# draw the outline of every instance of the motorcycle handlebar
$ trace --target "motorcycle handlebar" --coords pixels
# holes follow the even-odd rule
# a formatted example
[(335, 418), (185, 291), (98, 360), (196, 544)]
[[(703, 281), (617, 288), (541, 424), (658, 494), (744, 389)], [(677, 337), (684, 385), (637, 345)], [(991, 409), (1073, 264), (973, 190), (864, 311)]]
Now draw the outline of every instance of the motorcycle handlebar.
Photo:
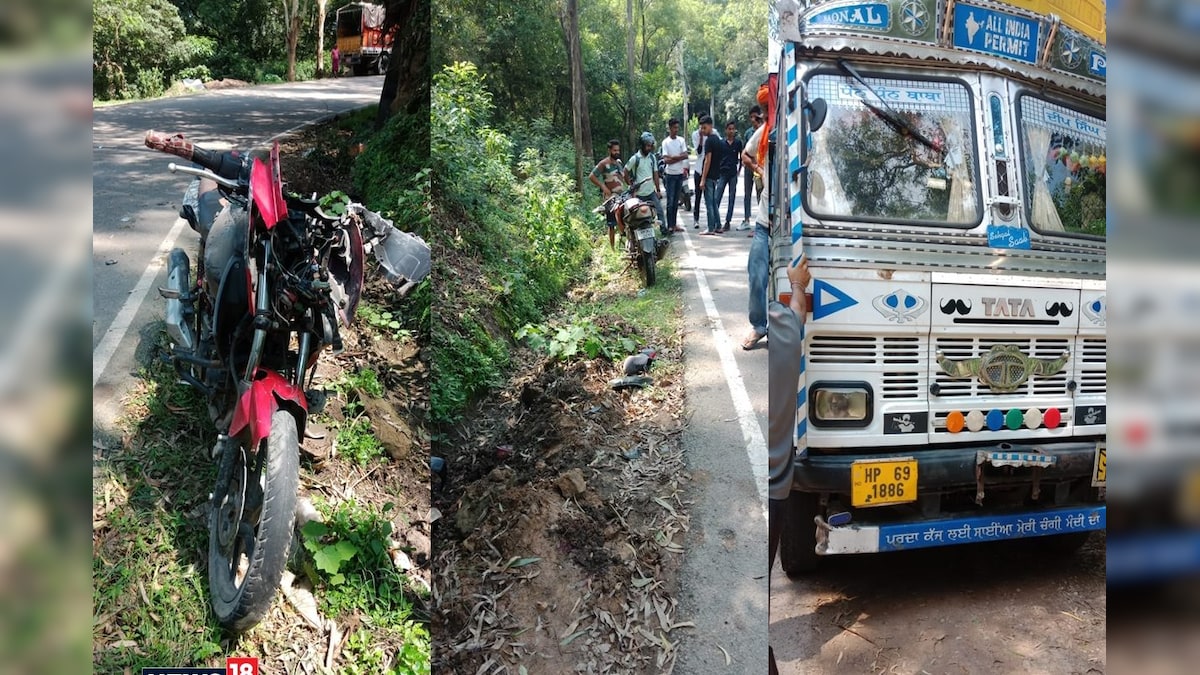
[(181, 133), (172, 135), (151, 130), (146, 133), (144, 142), (147, 147), (191, 161), (226, 179), (237, 180), (242, 173), (244, 164), (241, 158), (235, 153), (210, 150), (197, 145), (186, 139)]

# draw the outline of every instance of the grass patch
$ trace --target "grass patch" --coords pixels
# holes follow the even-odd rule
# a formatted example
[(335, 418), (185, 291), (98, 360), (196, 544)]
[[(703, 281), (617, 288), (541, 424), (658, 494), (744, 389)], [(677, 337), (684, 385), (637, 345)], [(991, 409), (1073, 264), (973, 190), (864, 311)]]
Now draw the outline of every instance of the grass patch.
[(214, 439), (201, 397), (177, 379), (171, 368), (156, 361), (141, 373), (142, 378), (126, 404), (127, 414), (121, 423), (130, 438), (123, 452), (106, 461), (104, 474), (94, 489), (93, 516), (100, 524), (93, 533), (93, 610), (94, 666), (97, 672), (117, 672), (149, 666), (178, 665), (220, 665), (222, 634), (210, 612), (206, 571), (208, 538), (205, 503), (215, 477), (215, 466), (207, 457)]
[(323, 502), (316, 503), (326, 522), (310, 522), (303, 529), (304, 546), (313, 558), (307, 570), (319, 591), (319, 605), (323, 614), (343, 620), (355, 617), (365, 625), (351, 633), (344, 653), (349, 663), (341, 673), (426, 673), (430, 671), (428, 629), (414, 615), (412, 596), (428, 597), (426, 589), (412, 583), (398, 570), (391, 557), (392, 524), (385, 516), (392, 504), (385, 504), (379, 512), (350, 500), (333, 507)]
[(383, 456), (384, 448), (374, 435), (370, 421), (364, 417), (359, 417), (345, 422), (340, 425), (336, 436), (337, 454), (348, 459), (361, 467), (367, 465), (373, 460)]

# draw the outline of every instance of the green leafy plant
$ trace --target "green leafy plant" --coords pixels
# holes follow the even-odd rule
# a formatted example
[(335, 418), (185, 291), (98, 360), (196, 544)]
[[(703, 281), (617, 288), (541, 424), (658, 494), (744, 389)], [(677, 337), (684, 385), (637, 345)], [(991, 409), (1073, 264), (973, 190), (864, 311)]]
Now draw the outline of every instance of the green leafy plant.
[(335, 190), (323, 196), (319, 201), (320, 206), (323, 211), (331, 215), (341, 216), (345, 214), (348, 206), (351, 201), (348, 195), (341, 191)]
[(403, 327), (398, 316), (389, 311), (383, 310), (364, 302), (359, 304), (356, 315), (373, 328), (397, 341), (411, 337), (411, 332)]
[(548, 324), (528, 324), (517, 331), (515, 335), (516, 339), (524, 339), (531, 348), (540, 351), (544, 351), (554, 358), (561, 360), (568, 360), (581, 354), (592, 360), (601, 356), (614, 361), (633, 351), (638, 343), (628, 336), (604, 335), (591, 319), (577, 319), (565, 325), (555, 326)]
[(384, 449), (373, 433), (369, 419), (359, 417), (342, 424), (337, 433), (336, 438), (338, 453), (350, 459), (360, 466), (364, 466), (374, 459), (380, 457), (383, 453)]

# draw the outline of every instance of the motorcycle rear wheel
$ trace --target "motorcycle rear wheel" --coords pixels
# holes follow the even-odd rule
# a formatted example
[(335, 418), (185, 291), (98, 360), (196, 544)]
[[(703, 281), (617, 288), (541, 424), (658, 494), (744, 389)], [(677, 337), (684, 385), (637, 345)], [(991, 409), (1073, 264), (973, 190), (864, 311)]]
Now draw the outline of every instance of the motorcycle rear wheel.
[(651, 287), (655, 285), (656, 279), (656, 269), (657, 255), (655, 250), (644, 254), (644, 260), (643, 262), (646, 286)]
[(272, 415), (270, 435), (262, 441), (257, 453), (248, 453), (241, 443), (230, 442), (223, 451), (210, 515), (209, 569), (210, 591), (214, 612), (222, 626), (233, 633), (242, 633), (260, 622), (272, 603), (286, 563), (292, 539), (298, 488), (298, 435), (295, 417), (281, 409)]

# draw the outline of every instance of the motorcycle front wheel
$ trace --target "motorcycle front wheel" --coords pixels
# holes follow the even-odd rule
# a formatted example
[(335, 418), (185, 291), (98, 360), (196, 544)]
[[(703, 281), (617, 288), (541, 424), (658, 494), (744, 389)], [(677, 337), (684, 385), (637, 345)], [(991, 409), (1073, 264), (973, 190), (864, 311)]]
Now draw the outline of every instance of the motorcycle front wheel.
[(222, 626), (233, 633), (242, 633), (260, 622), (272, 603), (286, 563), (292, 538), (298, 487), (298, 436), (295, 417), (283, 410), (273, 413), (269, 436), (261, 442), (257, 453), (251, 453), (238, 442), (228, 442), (222, 455), (210, 516), (209, 568), (210, 590), (214, 612)]

